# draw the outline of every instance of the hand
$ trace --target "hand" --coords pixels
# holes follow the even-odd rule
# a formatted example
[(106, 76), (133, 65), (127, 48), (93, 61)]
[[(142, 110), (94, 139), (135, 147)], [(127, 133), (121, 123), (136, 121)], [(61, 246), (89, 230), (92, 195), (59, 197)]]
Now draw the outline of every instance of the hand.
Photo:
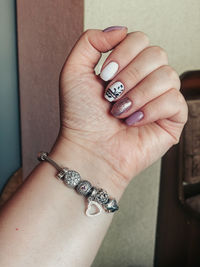
[[(173, 145), (178, 143), (182, 130), (187, 119), (187, 106), (183, 96), (179, 91), (180, 87), (180, 81), (178, 75), (168, 64), (167, 56), (162, 48), (150, 46), (147, 36), (140, 32), (127, 33), (127, 28), (123, 27), (111, 31), (91, 30), (86, 31), (77, 42), (63, 68), (60, 79), (61, 124), (60, 139), (72, 143), (91, 154), (94, 160), (97, 158), (101, 160), (105, 166), (109, 166), (115, 184), (126, 187), (132, 178), (134, 176), (157, 160)], [(109, 79), (109, 75), (114, 75), (110, 81), (106, 83), (99, 76), (95, 75), (94, 68), (98, 62), (102, 52), (106, 52), (113, 49), (103, 66), (102, 78)], [(117, 81), (121, 82), (123, 88), (115, 99), (107, 93), (106, 100), (103, 93)], [(109, 70), (104, 69), (111, 62), (116, 62), (119, 66), (118, 70)], [(109, 101), (115, 102), (113, 106)]]

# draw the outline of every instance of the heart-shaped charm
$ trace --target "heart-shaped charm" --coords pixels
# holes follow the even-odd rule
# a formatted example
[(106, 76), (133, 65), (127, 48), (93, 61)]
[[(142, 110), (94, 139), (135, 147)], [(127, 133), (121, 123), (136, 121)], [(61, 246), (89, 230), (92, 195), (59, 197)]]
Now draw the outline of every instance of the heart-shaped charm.
[(95, 201), (90, 201), (89, 200), (88, 205), (86, 212), (86, 215), (89, 217), (97, 216), (102, 212), (102, 208), (100, 204)]

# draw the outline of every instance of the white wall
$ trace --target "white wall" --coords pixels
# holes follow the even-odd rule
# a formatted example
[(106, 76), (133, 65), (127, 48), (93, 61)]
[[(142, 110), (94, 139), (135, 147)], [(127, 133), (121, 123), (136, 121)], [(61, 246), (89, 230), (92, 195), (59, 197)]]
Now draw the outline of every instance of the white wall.
[[(144, 31), (151, 38), (151, 44), (161, 46), (168, 52), (170, 64), (177, 70), (179, 74), (187, 70), (200, 69), (200, 0), (194, 0), (108, 0), (85, 0), (85, 18), (84, 22), (85, 28), (96, 28), (103, 29), (112, 25), (127, 25), (130, 31)], [(120, 205), (121, 209), (115, 217), (102, 246), (94, 262), (93, 267), (99, 266), (104, 267), (153, 266), (154, 249), (159, 185), (160, 161), (159, 161), (138, 176), (133, 179), (122, 199)]]

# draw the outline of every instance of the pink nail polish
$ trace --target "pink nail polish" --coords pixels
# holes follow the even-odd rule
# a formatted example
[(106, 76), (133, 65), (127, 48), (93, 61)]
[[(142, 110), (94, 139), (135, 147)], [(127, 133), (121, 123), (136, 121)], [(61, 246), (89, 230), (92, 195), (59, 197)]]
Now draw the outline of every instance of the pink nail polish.
[(133, 125), (137, 122), (141, 121), (143, 119), (144, 115), (145, 114), (141, 111), (137, 111), (135, 112), (127, 118), (126, 117), (125, 123), (130, 126)]
[(111, 26), (109, 27), (104, 29), (103, 32), (109, 32), (115, 30), (121, 30), (126, 28), (128, 27), (122, 26)]
[(111, 110), (111, 114), (116, 117), (117, 116), (118, 116), (122, 114), (130, 109), (132, 105), (132, 101), (127, 97), (125, 98), (123, 98), (117, 101), (113, 106)]

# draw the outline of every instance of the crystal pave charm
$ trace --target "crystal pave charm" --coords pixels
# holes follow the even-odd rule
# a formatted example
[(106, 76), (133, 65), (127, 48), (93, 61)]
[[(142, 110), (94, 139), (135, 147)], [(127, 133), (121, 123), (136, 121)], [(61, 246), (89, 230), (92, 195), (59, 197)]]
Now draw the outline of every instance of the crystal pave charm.
[(81, 177), (79, 173), (73, 170), (68, 170), (64, 175), (63, 181), (67, 186), (71, 188), (75, 188), (77, 186), (81, 179)]

